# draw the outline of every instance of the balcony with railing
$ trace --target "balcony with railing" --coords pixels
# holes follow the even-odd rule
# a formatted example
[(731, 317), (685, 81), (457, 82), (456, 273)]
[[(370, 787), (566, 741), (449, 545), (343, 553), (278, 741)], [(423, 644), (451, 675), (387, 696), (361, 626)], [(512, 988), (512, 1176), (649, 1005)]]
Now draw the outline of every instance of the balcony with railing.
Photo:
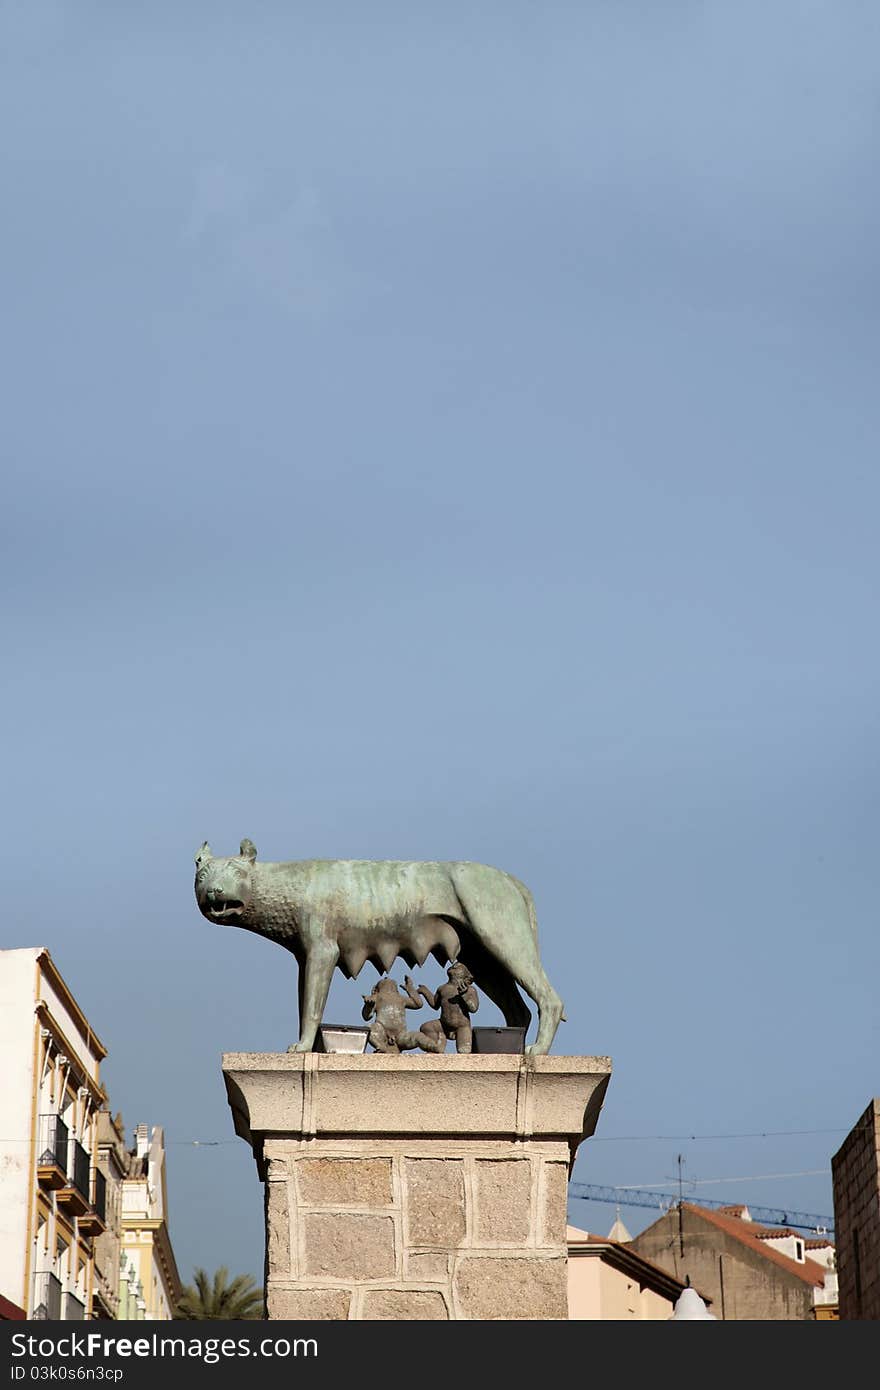
[(57, 1204), (69, 1217), (78, 1217), (84, 1235), (98, 1235), (106, 1229), (106, 1177), (99, 1169), (92, 1169), (90, 1155), (79, 1141), (70, 1135), (68, 1127), (59, 1114), (43, 1114), (39, 1119), (37, 1171), (40, 1187), (57, 1191)]
[(66, 1184), (57, 1191), (56, 1200), (69, 1216), (82, 1217), (89, 1211), (90, 1205), (90, 1156), (78, 1140), (71, 1138), (69, 1142), (69, 1154)]
[(34, 1277), (34, 1291), (32, 1319), (37, 1320), (61, 1320), (62, 1314), (62, 1286), (58, 1278), (48, 1271), (36, 1273)]
[(67, 1180), (69, 1134), (67, 1126), (59, 1115), (47, 1114), (40, 1116), (37, 1165), (38, 1179), (43, 1188), (55, 1189), (64, 1187)]
[(100, 1235), (106, 1228), (106, 1177), (97, 1167), (92, 1174), (92, 1192), (90, 1208), (79, 1220), (79, 1228), (82, 1233), (88, 1235)]
[(80, 1142), (75, 1139), (72, 1142), (72, 1169), (71, 1176), (73, 1184), (77, 1191), (87, 1203), (90, 1199), (90, 1158), (88, 1153)]
[(106, 1179), (104, 1173), (96, 1169), (94, 1175), (93, 1207), (102, 1224), (106, 1224)]

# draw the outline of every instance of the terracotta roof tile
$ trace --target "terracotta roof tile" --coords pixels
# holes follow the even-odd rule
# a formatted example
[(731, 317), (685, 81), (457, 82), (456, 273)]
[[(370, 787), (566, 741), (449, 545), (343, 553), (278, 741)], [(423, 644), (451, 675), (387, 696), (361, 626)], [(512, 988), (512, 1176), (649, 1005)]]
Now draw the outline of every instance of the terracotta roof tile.
[(792, 1259), (765, 1243), (767, 1236), (773, 1234), (768, 1229), (729, 1214), (728, 1210), (713, 1210), (690, 1203), (682, 1203), (684, 1209), (700, 1217), (804, 1282), (817, 1287), (824, 1286), (824, 1269), (810, 1258), (801, 1263)]

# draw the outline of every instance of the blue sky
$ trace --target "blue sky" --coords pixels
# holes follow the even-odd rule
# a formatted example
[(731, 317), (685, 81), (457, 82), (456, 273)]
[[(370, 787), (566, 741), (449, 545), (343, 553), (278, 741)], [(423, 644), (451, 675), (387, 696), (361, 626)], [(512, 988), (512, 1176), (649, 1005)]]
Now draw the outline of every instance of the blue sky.
[[(612, 1055), (614, 1071), (596, 1137), (580, 1150), (576, 1181), (647, 1186), (676, 1174), (679, 1152), (689, 1179), (807, 1174), (691, 1189), (697, 1195), (831, 1214), (830, 1157), (878, 1088), (876, 882), (880, 732), (877, 627), (880, 17), (871, 3), (632, 3), (128, 5), (0, 3), (3, 455), (5, 946), (46, 944), (110, 1050), (105, 1070), (114, 1111), (167, 1129), (172, 1236), (184, 1277), (198, 1264), (261, 1272), (261, 1195), (249, 1149), (233, 1136), (218, 1061), (223, 1050), (283, 1050), (295, 1035), (295, 963), (268, 942), (209, 926), (192, 898), (193, 853), (205, 837), (223, 854), (249, 835), (265, 858), (354, 857), (481, 860), (512, 870), (534, 891), (545, 965), (568, 1005), (554, 1051)], [(370, 972), (334, 987), (329, 1012), (353, 1022)], [(573, 1201), (574, 1222), (607, 1232), (614, 1208)], [(632, 1231), (652, 1213), (623, 1210)]]

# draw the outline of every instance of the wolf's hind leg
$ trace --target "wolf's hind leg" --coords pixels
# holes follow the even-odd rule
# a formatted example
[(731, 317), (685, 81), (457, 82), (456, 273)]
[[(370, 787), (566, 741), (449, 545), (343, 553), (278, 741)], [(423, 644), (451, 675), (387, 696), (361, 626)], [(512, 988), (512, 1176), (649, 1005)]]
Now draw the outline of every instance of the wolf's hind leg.
[(304, 980), (301, 990), (300, 1039), (292, 1050), (296, 1052), (312, 1051), (329, 992), (333, 972), (339, 957), (338, 945), (324, 937), (306, 947), (304, 971), (300, 972)]

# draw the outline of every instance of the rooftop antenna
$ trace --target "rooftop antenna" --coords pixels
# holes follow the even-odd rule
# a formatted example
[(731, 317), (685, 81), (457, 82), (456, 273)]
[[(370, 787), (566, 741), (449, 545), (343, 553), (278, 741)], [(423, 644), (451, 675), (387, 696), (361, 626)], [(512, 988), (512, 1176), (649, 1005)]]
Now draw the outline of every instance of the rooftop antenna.
[(678, 1209), (679, 1240), (680, 1252), (682, 1259), (684, 1258), (683, 1215), (682, 1209), (683, 1195), (683, 1166), (685, 1162), (684, 1156), (680, 1152), (677, 1156), (678, 1172), (678, 1190), (679, 1194)]

